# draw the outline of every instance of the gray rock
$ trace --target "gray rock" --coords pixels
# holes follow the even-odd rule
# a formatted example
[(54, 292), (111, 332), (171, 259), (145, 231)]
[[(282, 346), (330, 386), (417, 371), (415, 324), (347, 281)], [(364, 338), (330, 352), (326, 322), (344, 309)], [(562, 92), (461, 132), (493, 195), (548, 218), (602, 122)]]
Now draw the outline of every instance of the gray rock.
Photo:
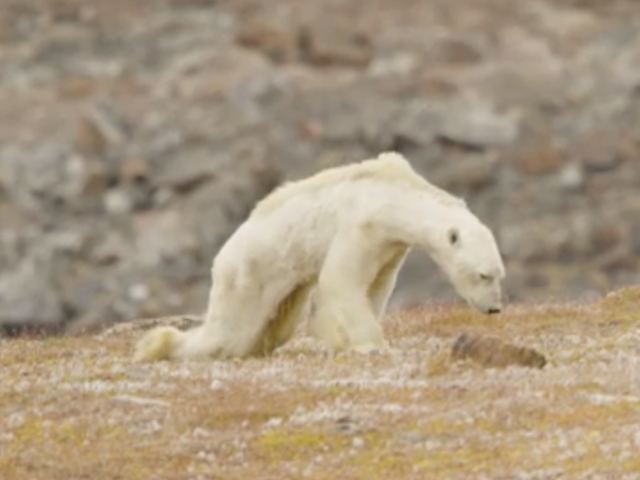
[(442, 106), (439, 117), (439, 124), (436, 128), (436, 134), (445, 140), (473, 148), (484, 148), (503, 147), (513, 143), (519, 135), (519, 115), (514, 112), (506, 113), (499, 113), (491, 103), (475, 96), (470, 96), (458, 99)]
[(105, 233), (98, 236), (97, 240), (90, 250), (88, 257), (91, 262), (100, 265), (107, 265), (121, 262), (129, 258), (133, 250), (133, 240), (120, 229), (116, 228), (110, 228)]
[(132, 252), (128, 256), (131, 261), (140, 266), (157, 266), (182, 256), (194, 255), (199, 248), (198, 238), (196, 236), (196, 231), (189, 222), (189, 218), (183, 210), (175, 209), (138, 214), (133, 220), (134, 240)]
[(135, 206), (135, 200), (130, 190), (123, 188), (112, 188), (105, 194), (103, 202), (105, 211), (111, 215), (122, 215), (127, 214), (133, 211)]
[(208, 145), (197, 148), (189, 148), (178, 156), (175, 161), (169, 162), (162, 166), (160, 170), (153, 177), (154, 184), (164, 189), (169, 189), (177, 193), (188, 193), (215, 178), (215, 176), (220, 174), (222, 165), (230, 163), (230, 152), (216, 152)]
[(28, 258), (21, 262), (15, 270), (0, 276), (0, 326), (8, 327), (25, 326), (50, 326), (62, 323), (65, 319), (64, 308), (59, 295), (55, 288), (49, 267), (43, 262), (38, 262), (34, 259)]

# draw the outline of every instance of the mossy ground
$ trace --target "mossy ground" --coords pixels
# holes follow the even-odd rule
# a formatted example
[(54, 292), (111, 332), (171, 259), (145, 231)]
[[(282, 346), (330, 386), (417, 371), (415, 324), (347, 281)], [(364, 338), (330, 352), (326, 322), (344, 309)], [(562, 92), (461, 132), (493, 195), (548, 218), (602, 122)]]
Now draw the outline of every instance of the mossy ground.
[[(134, 364), (130, 359), (132, 345), (141, 332), (134, 328), (113, 334), (84, 337), (0, 340), (0, 479), (5, 480), (282, 479), (286, 478), (335, 479), (415, 478), (450, 479), (631, 479), (640, 477), (640, 289), (626, 289), (593, 303), (540, 306), (513, 305), (501, 316), (482, 316), (463, 306), (428, 307), (389, 314), (383, 325), (396, 350), (391, 354), (329, 356), (301, 330), (294, 341), (269, 358), (240, 361)], [(550, 361), (543, 370), (520, 368), (486, 369), (469, 362), (452, 363), (447, 357), (454, 338), (462, 332), (488, 334), (541, 351)]]

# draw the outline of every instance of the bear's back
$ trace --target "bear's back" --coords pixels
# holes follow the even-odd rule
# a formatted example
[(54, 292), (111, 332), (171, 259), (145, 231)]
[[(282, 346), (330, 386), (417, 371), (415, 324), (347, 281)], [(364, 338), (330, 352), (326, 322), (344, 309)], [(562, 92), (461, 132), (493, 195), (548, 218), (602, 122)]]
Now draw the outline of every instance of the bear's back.
[(333, 168), (326, 169), (314, 175), (302, 180), (285, 183), (258, 203), (251, 213), (252, 217), (268, 215), (288, 202), (295, 199), (300, 199), (302, 195), (314, 194), (323, 189), (348, 182), (355, 182), (365, 180), (379, 181), (388, 184), (399, 184), (408, 188), (425, 190), (444, 203), (463, 203), (461, 200), (430, 183), (416, 172), (401, 154), (394, 152), (383, 152), (376, 158)]

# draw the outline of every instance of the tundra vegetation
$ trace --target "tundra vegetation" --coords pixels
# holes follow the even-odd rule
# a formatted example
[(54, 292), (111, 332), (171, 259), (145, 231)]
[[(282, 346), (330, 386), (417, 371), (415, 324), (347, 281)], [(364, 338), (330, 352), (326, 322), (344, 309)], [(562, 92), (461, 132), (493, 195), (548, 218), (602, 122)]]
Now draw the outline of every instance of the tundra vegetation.
[[(244, 360), (135, 363), (131, 360), (131, 348), (144, 330), (163, 322), (192, 327), (189, 319), (163, 319), (122, 324), (95, 335), (0, 339), (0, 476), (3, 480), (136, 479), (319, 479), (428, 478), (451, 479), (529, 479), (640, 478), (640, 420), (637, 413), (640, 406), (640, 288), (626, 288), (592, 302), (510, 306), (499, 316), (484, 316), (462, 305), (431, 305), (389, 313), (384, 320), (385, 332), (395, 350), (391, 353), (329, 355), (310, 338), (303, 324), (294, 340), (268, 357)], [(491, 369), (469, 358), (451, 357), (452, 347), (463, 332), (470, 338), (486, 335), (539, 352), (548, 360), (542, 369), (516, 365)]]

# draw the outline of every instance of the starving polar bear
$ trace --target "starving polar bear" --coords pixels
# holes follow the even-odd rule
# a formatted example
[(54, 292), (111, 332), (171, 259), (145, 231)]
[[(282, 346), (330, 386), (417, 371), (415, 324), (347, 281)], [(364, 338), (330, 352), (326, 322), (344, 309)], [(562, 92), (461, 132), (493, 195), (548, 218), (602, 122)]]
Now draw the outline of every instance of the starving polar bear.
[(212, 286), (204, 322), (192, 330), (182, 332), (172, 327), (160, 327), (145, 334), (136, 347), (135, 358), (140, 361), (168, 359), (245, 357), (268, 354), (289, 340), (299, 322), (308, 315), (312, 293), (315, 311), (311, 319), (311, 331), (328, 349), (366, 351), (388, 347), (380, 323), (399, 271), (411, 246), (423, 249), (447, 275), (458, 293), (474, 307), (487, 314), (501, 311), (501, 282), (505, 274), (502, 260), (492, 233), (467, 207), (463, 201), (436, 187), (414, 171), (407, 160), (398, 153), (386, 152), (373, 159), (325, 170), (309, 178), (283, 185), (257, 204), (251, 214), (220, 250), (212, 265)]

